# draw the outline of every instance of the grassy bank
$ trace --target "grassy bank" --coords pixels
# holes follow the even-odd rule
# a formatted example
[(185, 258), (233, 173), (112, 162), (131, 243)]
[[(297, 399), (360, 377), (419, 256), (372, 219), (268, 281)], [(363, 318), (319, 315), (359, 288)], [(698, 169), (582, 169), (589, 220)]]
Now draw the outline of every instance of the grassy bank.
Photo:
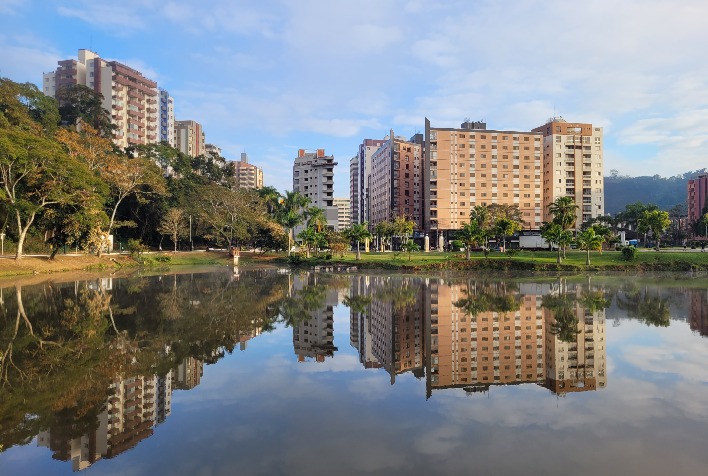
[[(470, 260), (466, 260), (465, 253), (414, 253), (409, 256), (405, 253), (401, 253), (396, 256), (392, 253), (361, 253), (361, 261), (356, 261), (355, 253), (348, 253), (342, 257), (336, 256), (329, 260), (315, 258), (301, 262), (298, 266), (356, 266), (360, 268), (370, 268), (420, 270), (448, 269), (457, 270), (489, 269), (494, 270), (560, 271), (675, 271), (708, 270), (708, 253), (689, 251), (666, 251), (640, 250), (634, 260), (626, 261), (620, 252), (606, 251), (601, 254), (595, 252), (591, 254), (591, 264), (586, 266), (586, 251), (569, 250), (560, 264), (557, 263), (557, 254), (553, 252), (539, 252), (523, 251), (513, 256), (502, 253), (491, 253), (486, 257), (480, 253), (473, 253)], [(276, 259), (281, 264), (290, 264), (285, 256)]]
[[(412, 271), (436, 270), (440, 269), (457, 270), (582, 271), (708, 271), (708, 253), (689, 251), (666, 251), (640, 250), (633, 261), (625, 261), (620, 252), (591, 253), (591, 266), (585, 266), (586, 252), (570, 250), (560, 265), (556, 263), (556, 252), (520, 252), (513, 256), (501, 253), (491, 253), (486, 259), (482, 253), (474, 253), (468, 262), (463, 253), (413, 253), (410, 257), (405, 253), (362, 253), (358, 262), (354, 253), (347, 253), (342, 257), (336, 256), (329, 260), (322, 258), (305, 259), (297, 265), (301, 267), (324, 266), (355, 266), (362, 269), (398, 269)], [(100, 258), (93, 255), (59, 255), (51, 262), (47, 256), (28, 256), (18, 262), (8, 257), (0, 258), (0, 276), (13, 276), (90, 270), (94, 271), (139, 268), (156, 268), (163, 269), (175, 266), (198, 266), (229, 265), (233, 262), (226, 252), (218, 251), (144, 253), (138, 260), (124, 254), (105, 255)], [(273, 264), (283, 266), (292, 265), (285, 254), (273, 254), (241, 253), (240, 265)]]

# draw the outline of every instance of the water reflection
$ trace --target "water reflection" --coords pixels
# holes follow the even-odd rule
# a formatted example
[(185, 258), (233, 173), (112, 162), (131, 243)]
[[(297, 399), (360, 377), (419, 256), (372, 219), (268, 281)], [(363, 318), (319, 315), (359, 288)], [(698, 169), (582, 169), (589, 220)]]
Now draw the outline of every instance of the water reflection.
[(365, 372), (387, 372), (391, 385), (408, 372), (422, 383), (417, 387), (428, 400), (446, 392), (487, 393), (499, 387), (517, 385), (540, 386), (559, 396), (599, 390), (608, 387), (606, 322), (639, 321), (651, 327), (667, 327), (676, 319), (684, 319), (695, 333), (708, 336), (708, 296), (706, 289), (597, 279), (504, 280), (475, 278), (456, 279), (383, 275), (332, 275), (305, 272), (296, 274), (262, 270), (235, 274), (228, 272), (46, 283), (33, 286), (14, 285), (0, 290), (0, 452), (33, 441), (51, 451), (54, 459), (71, 462), (73, 470), (83, 470), (101, 459), (115, 458), (148, 438), (171, 416), (174, 392), (191, 390), (201, 385), (205, 367), (237, 349), (246, 351), (249, 340), (283, 327), (292, 329), (292, 349), (298, 362), (320, 368), (343, 352), (335, 345), (335, 308), (341, 304), (349, 309), (349, 342)]

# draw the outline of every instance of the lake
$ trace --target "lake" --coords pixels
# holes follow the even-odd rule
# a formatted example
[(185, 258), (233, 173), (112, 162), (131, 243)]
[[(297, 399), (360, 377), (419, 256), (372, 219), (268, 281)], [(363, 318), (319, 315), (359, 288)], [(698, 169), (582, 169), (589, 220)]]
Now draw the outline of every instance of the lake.
[(541, 474), (550, 475), (644, 474), (696, 475), (708, 472), (708, 278), (683, 274), (659, 276), (580, 276), (404, 275), (392, 273), (304, 272), (273, 269), (221, 269), (62, 281), (61, 277), (37, 284), (4, 283), (0, 290), (0, 475), (90, 474), (279, 475)]

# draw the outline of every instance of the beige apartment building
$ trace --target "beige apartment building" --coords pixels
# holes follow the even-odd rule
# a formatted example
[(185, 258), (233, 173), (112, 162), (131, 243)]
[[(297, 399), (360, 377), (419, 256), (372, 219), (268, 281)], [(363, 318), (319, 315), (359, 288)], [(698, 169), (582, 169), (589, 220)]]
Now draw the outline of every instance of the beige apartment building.
[(372, 229), (377, 224), (399, 216), (404, 216), (412, 220), (415, 224), (415, 230), (423, 230), (423, 156), (422, 137), (418, 142), (395, 136), (392, 129), (388, 138), (371, 156), (371, 174), (369, 180), (369, 225)]
[(201, 124), (192, 120), (179, 120), (175, 122), (175, 147), (182, 153), (191, 157), (196, 157), (205, 154), (206, 150), (205, 145), (205, 134)]
[[(310, 199), (311, 205), (324, 209), (328, 227), (335, 228), (338, 224), (338, 212), (333, 202), (334, 184), (334, 168), (337, 164), (332, 156), (327, 156), (324, 149), (318, 149), (314, 152), (308, 152), (303, 149), (299, 149), (298, 154), (294, 161), (293, 172), (293, 191), (297, 192)], [(299, 233), (302, 228), (297, 228), (295, 234)]]
[(351, 204), (349, 198), (333, 198), (333, 204), (337, 209), (338, 214), (337, 225), (336, 230), (340, 231), (350, 226), (351, 222)]
[(263, 171), (261, 168), (249, 163), (249, 159), (247, 153), (241, 153), (241, 160), (234, 162), (235, 169), (234, 174), (236, 180), (236, 184), (239, 188), (254, 189), (258, 189), (263, 187)]
[(488, 130), (483, 122), (465, 122), (458, 128), (448, 128), (432, 127), (427, 117), (425, 123), (425, 134), (427, 145), (425, 152), (423, 181), (426, 185), (424, 192), (423, 222), (426, 232), (442, 232), (459, 229), (468, 222), (471, 210), (474, 206), (495, 204), (518, 205), (524, 219), (524, 229), (539, 229), (543, 222), (542, 171), (542, 151), (543, 135), (539, 132), (529, 132)]
[(604, 215), (603, 141), (603, 129), (587, 123), (570, 123), (559, 117), (550, 119), (547, 123), (532, 130), (543, 135), (543, 172), (544, 222), (552, 219), (547, 207), (559, 197), (572, 196), (578, 208), (575, 230), (579, 230), (583, 222)]
[(58, 62), (58, 67), (54, 72), (44, 73), (42, 89), (45, 95), (54, 97), (62, 88), (73, 85), (83, 85), (103, 95), (103, 108), (109, 113), (112, 123), (116, 128), (114, 135), (114, 142), (118, 147), (158, 142), (160, 138), (158, 132), (160, 121), (160, 114), (157, 107), (158, 99), (157, 83), (145, 77), (138, 71), (116, 61), (107, 61), (99, 57), (97, 53), (81, 48), (78, 53), (78, 60), (69, 59)]

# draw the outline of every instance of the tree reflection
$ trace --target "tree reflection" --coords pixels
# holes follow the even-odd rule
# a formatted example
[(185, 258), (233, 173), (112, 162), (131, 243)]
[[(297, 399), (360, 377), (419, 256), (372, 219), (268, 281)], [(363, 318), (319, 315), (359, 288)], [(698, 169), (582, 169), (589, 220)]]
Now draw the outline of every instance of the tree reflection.
[(463, 291), (465, 297), (453, 302), (454, 306), (463, 310), (467, 314), (474, 317), (483, 312), (490, 312), (507, 313), (519, 310), (521, 303), (521, 297), (519, 293), (518, 285), (512, 283), (502, 282), (485, 282), (467, 281), (466, 287)]
[(640, 288), (633, 285), (625, 287), (617, 296), (617, 306), (621, 309), (627, 312), (628, 317), (635, 318), (644, 322), (647, 326), (666, 327), (670, 326), (670, 313), (669, 298), (662, 298), (658, 290), (652, 292), (647, 288)]
[(393, 279), (389, 277), (385, 277), (378, 281), (375, 289), (373, 295), (375, 299), (391, 303), (394, 311), (402, 311), (414, 306), (418, 297), (418, 287), (414, 286), (413, 281), (407, 278), (397, 279)]

